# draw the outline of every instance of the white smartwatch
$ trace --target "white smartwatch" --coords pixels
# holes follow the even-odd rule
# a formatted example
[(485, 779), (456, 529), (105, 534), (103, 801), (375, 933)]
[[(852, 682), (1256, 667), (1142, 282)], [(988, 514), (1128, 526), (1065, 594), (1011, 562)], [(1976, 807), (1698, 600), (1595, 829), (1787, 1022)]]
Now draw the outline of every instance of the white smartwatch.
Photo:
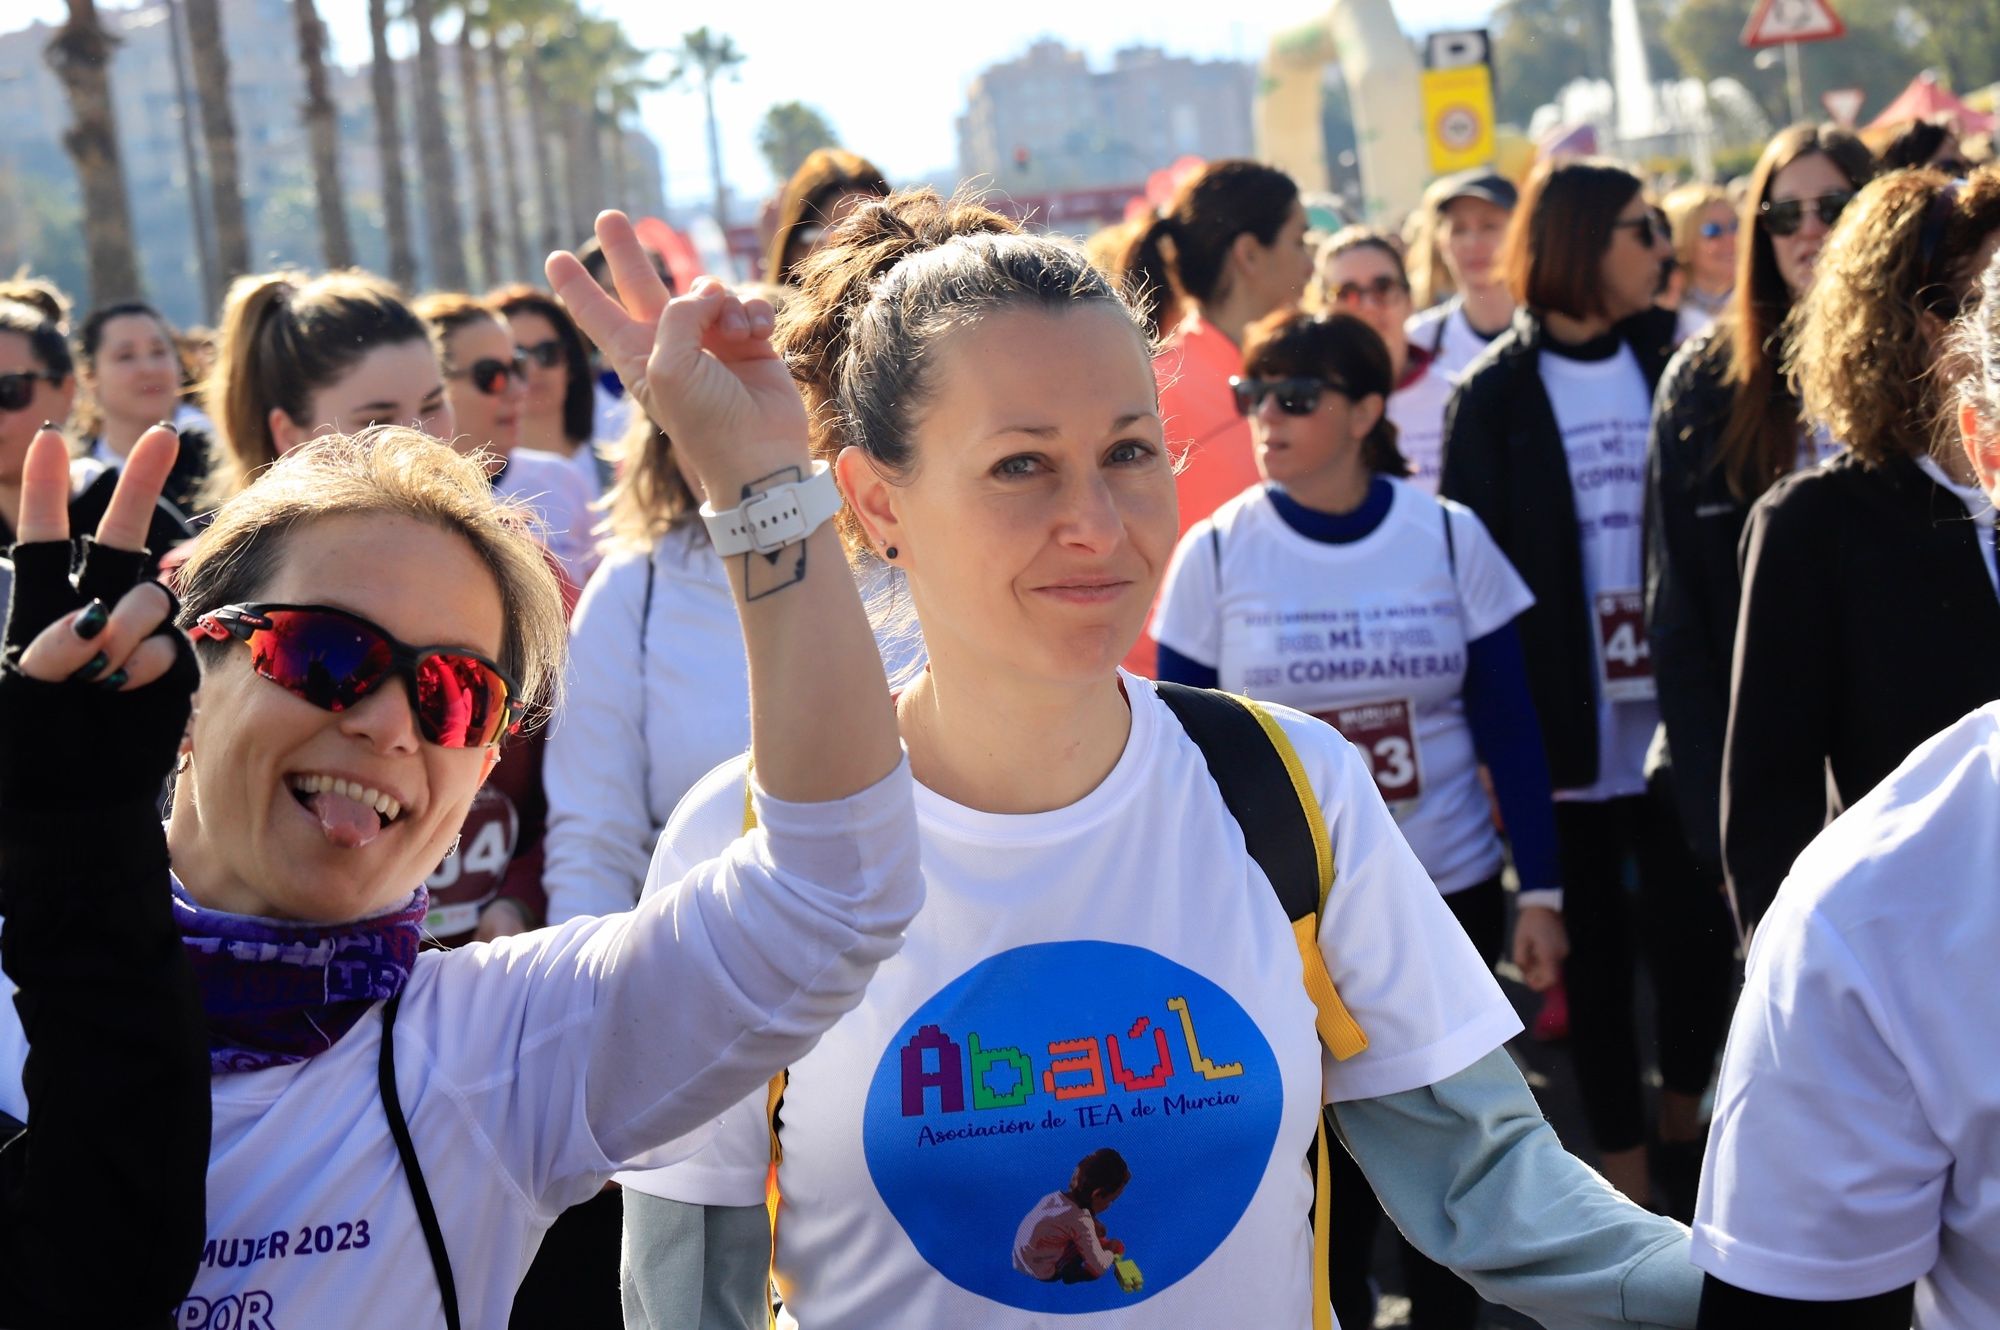
[(718, 513), (706, 502), (698, 509), (717, 554), (723, 558), (753, 552), (769, 554), (802, 541), (841, 509), (842, 498), (827, 461), (814, 460), (807, 480), (778, 485), (753, 496), (735, 508)]

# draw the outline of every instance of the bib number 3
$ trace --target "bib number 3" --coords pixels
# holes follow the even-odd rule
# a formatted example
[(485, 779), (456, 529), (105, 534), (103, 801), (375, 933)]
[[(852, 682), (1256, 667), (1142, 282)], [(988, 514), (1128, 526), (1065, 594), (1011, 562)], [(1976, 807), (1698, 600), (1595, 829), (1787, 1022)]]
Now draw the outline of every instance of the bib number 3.
[(1613, 702), (1649, 701), (1656, 697), (1652, 661), (1645, 625), (1643, 592), (1632, 590), (1600, 593), (1594, 598), (1602, 683), (1606, 697)]
[(1366, 756), (1383, 799), (1391, 804), (1416, 800), (1422, 793), (1422, 778), (1418, 747), (1415, 740), (1413, 705), (1408, 698), (1355, 705), (1321, 713), (1318, 717), (1332, 725)]

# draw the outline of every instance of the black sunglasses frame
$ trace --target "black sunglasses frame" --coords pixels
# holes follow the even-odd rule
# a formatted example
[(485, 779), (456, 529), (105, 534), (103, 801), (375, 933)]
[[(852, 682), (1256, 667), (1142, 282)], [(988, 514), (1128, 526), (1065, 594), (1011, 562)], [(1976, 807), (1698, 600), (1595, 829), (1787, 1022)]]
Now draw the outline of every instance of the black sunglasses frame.
[(1347, 384), (1330, 378), (1309, 376), (1290, 376), (1278, 379), (1232, 376), (1229, 383), (1238, 413), (1246, 417), (1254, 415), (1266, 396), (1274, 397), (1281, 411), (1292, 416), (1308, 416), (1317, 410), (1324, 392), (1331, 391), (1344, 396), (1350, 396)]
[(1761, 202), (1758, 209), (1759, 222), (1771, 236), (1786, 237), (1796, 234), (1803, 226), (1808, 205), (1826, 227), (1832, 228), (1857, 193), (1852, 190), (1838, 190), (1811, 198)]
[(517, 346), (517, 350), (525, 357), (545, 369), (554, 369), (565, 363), (565, 349), (561, 338), (549, 338), (530, 345)]
[(1334, 291), (1335, 302), (1342, 305), (1359, 304), (1367, 300), (1383, 305), (1398, 294), (1406, 294), (1411, 290), (1408, 283), (1389, 274), (1384, 274), (1365, 284), (1350, 282), (1340, 284)]
[[(412, 647), (361, 615), (336, 607), (319, 604), (259, 603), (228, 604), (199, 616), (192, 635), (201, 640), (249, 642), (255, 632), (274, 630), (273, 612), (292, 612), (325, 616), (347, 622), (378, 637), (390, 654), (389, 668), (355, 698), (368, 696), (383, 679), (398, 677), (405, 683), (411, 712), (425, 741), (439, 747), (458, 748), (493, 746), (518, 729), (522, 712), (519, 684), (507, 670), (481, 653), (454, 647)], [(492, 673), (504, 688), (500, 723), (493, 738), (480, 745), (446, 745), (432, 735), (416, 699), (422, 694), (417, 670), (425, 660), (438, 657), (471, 660)], [(258, 671), (259, 677), (316, 706), (322, 705)], [(323, 706), (324, 710), (336, 713), (346, 706)]]
[(496, 396), (502, 391), (506, 377), (510, 374), (523, 382), (527, 381), (529, 355), (518, 350), (510, 362), (490, 357), (482, 358), (462, 369), (446, 370), (444, 377), (448, 379), (468, 379), (478, 391), (489, 396)]
[[(25, 409), (33, 399), (35, 381), (45, 381), (53, 385), (60, 385), (66, 376), (45, 370), (31, 370), (0, 373), (0, 411), (14, 412)], [(13, 399), (18, 391), (18, 401)]]

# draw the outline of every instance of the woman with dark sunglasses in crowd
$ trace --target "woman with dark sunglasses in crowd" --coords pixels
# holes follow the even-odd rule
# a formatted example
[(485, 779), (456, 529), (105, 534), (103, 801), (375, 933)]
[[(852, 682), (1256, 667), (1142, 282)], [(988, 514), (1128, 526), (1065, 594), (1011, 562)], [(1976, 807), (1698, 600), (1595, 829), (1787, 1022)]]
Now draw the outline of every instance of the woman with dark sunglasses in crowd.
[[(0, 299), (0, 550), (13, 541), (21, 510), (24, 472), (29, 447), (38, 429), (49, 422), (59, 425), (70, 417), (78, 385), (70, 346), (50, 312), (36, 305)], [(70, 464), (69, 520), (76, 529), (93, 530), (108, 508), (117, 483), (117, 471), (87, 459), (78, 459)], [(144, 544), (154, 562), (188, 538), (189, 532), (180, 512), (163, 501), (154, 503)], [(0, 593), (5, 591), (6, 567), (0, 563)]]
[[(1549, 781), (1514, 621), (1533, 599), (1471, 511), (1431, 497), (1408, 479), (1395, 425), (1386, 418), (1393, 359), (1371, 328), (1349, 315), (1279, 314), (1250, 328), (1237, 393), (1267, 485), (1242, 494), (1189, 530), (1169, 563), (1153, 628), (1160, 650), (1159, 678), (1281, 702), (1330, 722), (1361, 751), (1413, 852), (1489, 966), (1503, 953), (1509, 908), (1500, 877), (1504, 857), (1478, 767), (1489, 769), (1509, 831), (1522, 888), (1511, 953), (1530, 987), (1543, 991), (1557, 981), (1566, 948)], [(1335, 1157), (1332, 1293), (1342, 1325), (1372, 1325), (1368, 1274), (1381, 1208), (1351, 1157)], [(1400, 1241), (1417, 1324), (1471, 1329), (1481, 1301), (1467, 1284)], [(1389, 324), (1400, 335), (1404, 310)]]
[(519, 283), (489, 294), (486, 302), (505, 319), (517, 348), (526, 357), (527, 391), (521, 414), (521, 447), (546, 452), (568, 461), (581, 477), (594, 503), (614, 482), (612, 463), (596, 446), (596, 386), (587, 342), (564, 307), (544, 290)]
[(582, 588), (596, 564), (591, 496), (579, 472), (551, 454), (520, 447), (530, 363), (495, 308), (462, 293), (435, 293), (417, 300), (414, 311), (433, 328), (456, 429), (452, 442), (463, 451), (484, 451), (496, 495), (519, 500), (534, 512), (547, 547), (559, 561), (571, 588)]
[[(1642, 520), (1646, 440), (1654, 386), (1671, 352), (1675, 315), (1654, 305), (1670, 243), (1636, 176), (1607, 162), (1573, 161), (1540, 165), (1525, 186), (1502, 259), (1522, 306), (1512, 327), (1461, 384), (1447, 417), (1442, 493), (1474, 509), (1533, 593), (1534, 604), (1519, 616), (1521, 637), (1553, 784), (1570, 953), (1566, 968), (1572, 1054), (1602, 1172), (1642, 1205), (1651, 1199), (1646, 1108), (1634, 1011), (1638, 969), (1625, 884), (1636, 869), (1653, 969), (1664, 1093), (1659, 1136), (1682, 1148), (1699, 1140), (1698, 1104), (1710, 1074), (1726, 1001), (1727, 963), (1688, 939), (1697, 876), (1671, 808), (1648, 785), (1644, 760), (1659, 719), (1644, 632)], [(1680, 1160), (1685, 1188), (1668, 1203), (1684, 1213), (1692, 1208), (1692, 1160)]]
[(1688, 341), (1669, 364), (1656, 395), (1648, 462), (1647, 623), (1663, 729), (1651, 763), (1672, 790), (1685, 835), (1706, 881), (1720, 884), (1722, 873), (1720, 799), (1723, 747), (1741, 587), (1738, 546), (1751, 505), (1781, 477), (1832, 457), (1839, 447), (1825, 431), (1807, 427), (1781, 365), (1781, 329), (1808, 285), (1831, 225), (1874, 169), (1859, 139), (1831, 124), (1795, 126), (1773, 137), (1753, 170), (1739, 220), (1738, 274), (1730, 301), (1714, 327)]
[(1724, 756), (1721, 804), (1723, 858), (1739, 924), (1747, 934), (1770, 905), (1794, 860), (1831, 817), (1864, 795), (1927, 738), (2000, 693), (2000, 603), (1995, 594), (1991, 506), (1961, 448), (1935, 450), (1948, 396), (1939, 346), (2000, 235), (2000, 172), (1989, 168), (1960, 183), (1932, 171), (1899, 171), (1877, 178), (1847, 206), (1793, 315), (1786, 367), (1801, 390), (1806, 415), (1846, 446), (1840, 457), (1774, 484), (1751, 512), (1743, 544), (1743, 589)]
[[(518, 517), (492, 500), (483, 470), (434, 439), (393, 427), (296, 448), (218, 513), (181, 574), (178, 617), (163, 596), (115, 611), (94, 639), (77, 631), (98, 613), (65, 585), (67, 543), (17, 547), (24, 586), (32, 563), (48, 621), (3, 683), (76, 699), (69, 673), (93, 652), (131, 652), (121, 693), (90, 692), (93, 736), (4, 734), (0, 745), (43, 737), (51, 778), (83, 788), (134, 741), (118, 724), (149, 704), (185, 627), (202, 662), (204, 701), (182, 746), (163, 858), (129, 869), (172, 900), (208, 1018), (213, 1114), (206, 1248), (176, 1325), (500, 1325), (542, 1234), (558, 1211), (596, 1191), (618, 1166), (673, 1158), (672, 1145), (808, 1049), (893, 951), (922, 898), (908, 770), (872, 637), (831, 528), (838, 491), (807, 453), (807, 420), (788, 372), (769, 347), (769, 307), (741, 304), (713, 282), (669, 305), (622, 216), (599, 220), (626, 308), (596, 286), (570, 255), (551, 259), (551, 278), (633, 376), (712, 494), (763, 499), (713, 515), (718, 540), (743, 541), (758, 510), (798, 514), (773, 545), (784, 561), (754, 587), (734, 579), (755, 701), (755, 831), (636, 911), (449, 951), (418, 951), (424, 877), (443, 855), (511, 724), (545, 706), (562, 661), (562, 611), (553, 573)], [(0, 1110), (18, 1115), (22, 1032), (12, 1008), (0, 1013)], [(91, 845), (114, 845), (158, 827), (148, 800), (101, 813)], [(0, 863), (30, 848), (0, 841)], [(108, 885), (78, 876), (79, 894)]]
[(1427, 350), (1412, 343), (1405, 329), (1411, 314), (1410, 284), (1401, 253), (1386, 233), (1359, 226), (1343, 229), (1323, 243), (1316, 258), (1315, 301), (1322, 310), (1341, 310), (1359, 318), (1378, 334), (1390, 356), (1394, 388), (1388, 399), (1387, 418), (1395, 427), (1397, 447), (1408, 465), (1407, 482), (1434, 495), (1441, 466), (1444, 413), (1455, 384)]

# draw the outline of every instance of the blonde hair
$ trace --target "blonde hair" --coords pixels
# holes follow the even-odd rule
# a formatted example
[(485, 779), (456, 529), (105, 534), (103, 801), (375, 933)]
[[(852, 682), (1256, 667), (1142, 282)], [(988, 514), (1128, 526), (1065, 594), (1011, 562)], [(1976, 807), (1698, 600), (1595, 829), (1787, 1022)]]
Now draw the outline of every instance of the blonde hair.
[(567, 635), (561, 591), (526, 507), (494, 499), (480, 460), (461, 456), (448, 445), (406, 426), (375, 426), (352, 435), (329, 434), (304, 443), (270, 465), (257, 481), (220, 506), (179, 573), (180, 626), (191, 627), (202, 615), (225, 605), (253, 600), (277, 573), (292, 536), (315, 521), (344, 516), (402, 516), (463, 537), (490, 571), (499, 589), (505, 625), (499, 663), (519, 683), (524, 714), (531, 722), (552, 710), (558, 699)]
[(617, 479), (597, 506), (608, 515), (595, 529), (612, 548), (647, 551), (671, 531), (690, 530), (705, 535), (705, 530), (696, 520), (699, 503), (674, 457), (670, 439), (635, 403), (626, 430), (610, 451), (617, 466)]
[(218, 505), (238, 492), (278, 457), (268, 418), (274, 407), (304, 426), (313, 393), (329, 386), (375, 347), (428, 339), (429, 333), (391, 282), (355, 268), (311, 278), (293, 269), (237, 278), (224, 301), (215, 367), (204, 388), (204, 408), (217, 427), (216, 465), (202, 499), (205, 505)]
[(1691, 270), (1703, 214), (1712, 206), (1720, 205), (1733, 211), (1726, 191), (1719, 186), (1699, 182), (1682, 185), (1672, 190), (1659, 203), (1668, 220), (1675, 259), (1685, 269)]
[(1985, 169), (1957, 189), (1938, 171), (1897, 171), (1872, 181), (1847, 207), (1819, 257), (1812, 283), (1790, 313), (1785, 369), (1811, 420), (1822, 423), (1867, 465), (1927, 451), (1945, 418), (1946, 396), (1938, 369), (1938, 341), (1925, 318), (1950, 324), (1958, 314), (1958, 298), (1978, 275), (1961, 271), (1987, 237), (2000, 228), (2000, 170)]

